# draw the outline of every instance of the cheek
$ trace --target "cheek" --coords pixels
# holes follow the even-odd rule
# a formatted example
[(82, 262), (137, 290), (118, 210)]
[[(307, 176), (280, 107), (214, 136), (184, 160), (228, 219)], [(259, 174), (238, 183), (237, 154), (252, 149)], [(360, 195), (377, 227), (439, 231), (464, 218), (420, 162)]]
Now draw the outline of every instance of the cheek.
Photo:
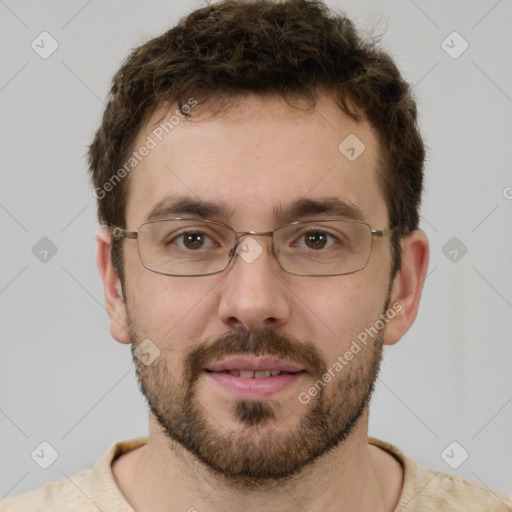
[(307, 338), (318, 345), (326, 360), (330, 361), (335, 359), (349, 348), (352, 342), (364, 329), (373, 325), (381, 313), (385, 298), (385, 292), (367, 280), (363, 280), (356, 274), (340, 276), (318, 286), (296, 289), (296, 295), (300, 300), (295, 301), (295, 318), (305, 329)]
[(202, 337), (211, 318), (211, 296), (210, 289), (215, 285), (213, 277), (209, 279), (179, 278), (161, 275), (147, 270), (141, 265), (136, 252), (137, 261), (127, 261), (126, 269), (131, 269), (126, 274), (127, 291), (130, 317), (140, 339), (149, 338), (162, 350), (171, 350), (182, 354), (189, 345)]

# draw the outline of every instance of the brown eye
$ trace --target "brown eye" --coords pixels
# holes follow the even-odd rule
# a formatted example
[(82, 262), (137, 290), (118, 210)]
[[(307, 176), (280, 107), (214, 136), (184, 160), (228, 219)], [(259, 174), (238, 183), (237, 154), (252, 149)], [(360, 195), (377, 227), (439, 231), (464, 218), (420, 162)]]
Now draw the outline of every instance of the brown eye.
[(308, 248), (315, 249), (321, 249), (325, 247), (328, 241), (326, 233), (318, 231), (312, 231), (314, 232), (309, 232), (304, 235), (306, 244)]
[(192, 250), (201, 248), (204, 244), (205, 240), (205, 237), (203, 233), (188, 233), (183, 235), (183, 245), (187, 248)]

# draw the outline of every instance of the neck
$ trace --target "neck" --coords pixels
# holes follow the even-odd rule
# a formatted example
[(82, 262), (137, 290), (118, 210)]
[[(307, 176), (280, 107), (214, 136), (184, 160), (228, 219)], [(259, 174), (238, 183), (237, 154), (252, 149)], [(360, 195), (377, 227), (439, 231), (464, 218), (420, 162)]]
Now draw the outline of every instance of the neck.
[(251, 511), (291, 511), (300, 508), (307, 511), (320, 510), (327, 512), (345, 510), (353, 512), (387, 512), (393, 510), (398, 500), (402, 483), (402, 474), (400, 465), (394, 458), (367, 442), (367, 410), (347, 439), (328, 454), (321, 457), (305, 468), (298, 474), (283, 481), (273, 482), (249, 489), (244, 488), (213, 472), (180, 445), (168, 439), (151, 415), (148, 443), (137, 450), (121, 478), (116, 475), (121, 487), (132, 507), (138, 512), (145, 510), (160, 511), (173, 511), (228, 512), (242, 510)]

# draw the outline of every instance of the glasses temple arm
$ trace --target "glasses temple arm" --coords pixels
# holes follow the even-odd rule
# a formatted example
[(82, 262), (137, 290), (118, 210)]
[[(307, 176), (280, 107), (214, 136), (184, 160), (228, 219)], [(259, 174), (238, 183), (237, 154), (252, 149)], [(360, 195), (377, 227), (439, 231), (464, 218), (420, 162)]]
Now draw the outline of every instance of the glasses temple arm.
[(371, 232), (373, 236), (376, 236), (382, 238), (391, 235), (396, 228), (386, 228), (382, 229), (371, 229)]
[(127, 231), (122, 229), (118, 227), (114, 227), (114, 229), (112, 235), (113, 238), (120, 239), (126, 238), (127, 239), (137, 239), (138, 233), (135, 231)]

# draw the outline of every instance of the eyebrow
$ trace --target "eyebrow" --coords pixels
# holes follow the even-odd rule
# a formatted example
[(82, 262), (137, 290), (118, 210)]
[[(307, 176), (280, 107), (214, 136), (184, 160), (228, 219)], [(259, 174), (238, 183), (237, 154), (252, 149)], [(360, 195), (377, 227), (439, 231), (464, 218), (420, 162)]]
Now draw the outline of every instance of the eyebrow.
[(225, 203), (221, 201), (217, 202), (203, 200), (195, 197), (174, 195), (166, 197), (154, 205), (144, 218), (144, 222), (150, 222), (156, 220), (163, 219), (169, 216), (176, 215), (190, 215), (205, 218), (219, 217), (220, 218), (227, 218), (233, 215), (235, 209), (230, 207)]
[[(144, 223), (167, 218), (171, 216), (184, 216), (188, 215), (205, 219), (227, 219), (232, 216), (238, 208), (231, 207), (222, 201), (208, 201), (189, 196), (174, 195), (166, 197), (154, 205), (144, 218)], [(362, 210), (357, 206), (349, 201), (334, 197), (316, 199), (308, 198), (301, 198), (284, 205), (274, 206), (273, 213), (278, 222), (286, 223), (314, 215), (334, 216), (364, 222), (364, 216)]]
[(334, 197), (328, 197), (319, 199), (301, 198), (285, 206), (279, 206), (274, 209), (274, 214), (279, 220), (288, 222), (309, 216), (315, 215), (320, 215), (342, 217), (346, 219), (364, 222), (364, 215), (361, 209), (356, 205), (349, 201)]

